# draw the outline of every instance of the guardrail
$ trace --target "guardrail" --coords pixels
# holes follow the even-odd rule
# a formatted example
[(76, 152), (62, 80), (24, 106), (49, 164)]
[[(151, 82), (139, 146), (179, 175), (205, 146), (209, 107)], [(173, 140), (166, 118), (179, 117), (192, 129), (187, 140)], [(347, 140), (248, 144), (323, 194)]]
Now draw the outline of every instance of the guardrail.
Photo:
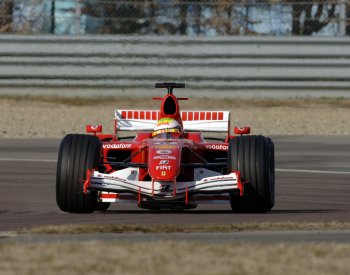
[(350, 89), (350, 38), (282, 37), (223, 37), (208, 38), (133, 36), (23, 36), (1, 35), (0, 40), (0, 89), (10, 91), (14, 88), (87, 88), (100, 90), (114, 88), (135, 88), (151, 86), (158, 81), (177, 81), (186, 82), (191, 89), (252, 90), (258, 91), (269, 90), (283, 91), (287, 90), (346, 91)]

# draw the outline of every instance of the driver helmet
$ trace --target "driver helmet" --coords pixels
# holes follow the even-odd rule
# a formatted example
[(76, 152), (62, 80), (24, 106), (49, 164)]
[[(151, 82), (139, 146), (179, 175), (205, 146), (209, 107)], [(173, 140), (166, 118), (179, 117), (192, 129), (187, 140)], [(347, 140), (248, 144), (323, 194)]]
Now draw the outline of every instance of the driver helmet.
[(178, 121), (174, 119), (170, 118), (163, 118), (157, 121), (157, 123), (153, 130), (152, 135), (153, 138), (166, 139), (176, 139), (181, 138), (183, 137), (183, 133), (182, 128)]

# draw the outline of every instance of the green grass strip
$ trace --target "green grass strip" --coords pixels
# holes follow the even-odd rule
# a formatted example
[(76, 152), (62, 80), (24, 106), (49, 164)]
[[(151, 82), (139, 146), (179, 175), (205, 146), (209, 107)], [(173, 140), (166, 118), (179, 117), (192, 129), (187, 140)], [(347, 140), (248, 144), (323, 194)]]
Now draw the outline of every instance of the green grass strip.
[(81, 224), (55, 225), (36, 227), (21, 230), (19, 233), (44, 234), (70, 234), (93, 233), (199, 233), (208, 233), (219, 232), (226, 233), (230, 232), (253, 231), (276, 230), (343, 230), (350, 229), (350, 223), (335, 222), (318, 222), (314, 223), (302, 222), (303, 223), (291, 222), (263, 223), (249, 223), (220, 225), (198, 225), (192, 226), (170, 225), (153, 225), (149, 226), (135, 225), (96, 224)]

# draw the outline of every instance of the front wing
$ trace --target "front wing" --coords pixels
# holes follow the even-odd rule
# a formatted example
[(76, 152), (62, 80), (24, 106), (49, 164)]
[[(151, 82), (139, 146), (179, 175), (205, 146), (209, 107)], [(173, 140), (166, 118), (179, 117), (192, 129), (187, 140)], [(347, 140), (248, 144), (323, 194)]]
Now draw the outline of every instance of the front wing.
[(194, 168), (194, 181), (178, 182), (141, 181), (138, 180), (139, 176), (139, 168), (126, 168), (109, 174), (101, 173), (97, 171), (92, 171), (85, 183), (85, 190), (94, 190), (118, 193), (127, 193), (136, 194), (152, 198), (158, 200), (172, 200), (186, 197), (195, 194), (214, 194), (227, 193), (234, 190), (238, 190), (243, 195), (243, 187), (240, 180), (239, 172), (233, 172), (227, 175), (223, 175), (213, 171), (202, 168)]

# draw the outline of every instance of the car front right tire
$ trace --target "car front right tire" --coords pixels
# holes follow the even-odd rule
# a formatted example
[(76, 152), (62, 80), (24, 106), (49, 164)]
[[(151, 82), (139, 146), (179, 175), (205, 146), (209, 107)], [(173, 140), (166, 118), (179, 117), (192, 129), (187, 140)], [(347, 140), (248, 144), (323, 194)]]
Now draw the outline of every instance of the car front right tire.
[(240, 173), (242, 182), (244, 182), (244, 196), (234, 193), (230, 194), (231, 209), (235, 212), (258, 213), (264, 213), (270, 211), (274, 205), (275, 199), (275, 170), (274, 149), (274, 145), (271, 139), (263, 136), (239, 136), (232, 139), (229, 144), (228, 157), (228, 171), (239, 171)]

